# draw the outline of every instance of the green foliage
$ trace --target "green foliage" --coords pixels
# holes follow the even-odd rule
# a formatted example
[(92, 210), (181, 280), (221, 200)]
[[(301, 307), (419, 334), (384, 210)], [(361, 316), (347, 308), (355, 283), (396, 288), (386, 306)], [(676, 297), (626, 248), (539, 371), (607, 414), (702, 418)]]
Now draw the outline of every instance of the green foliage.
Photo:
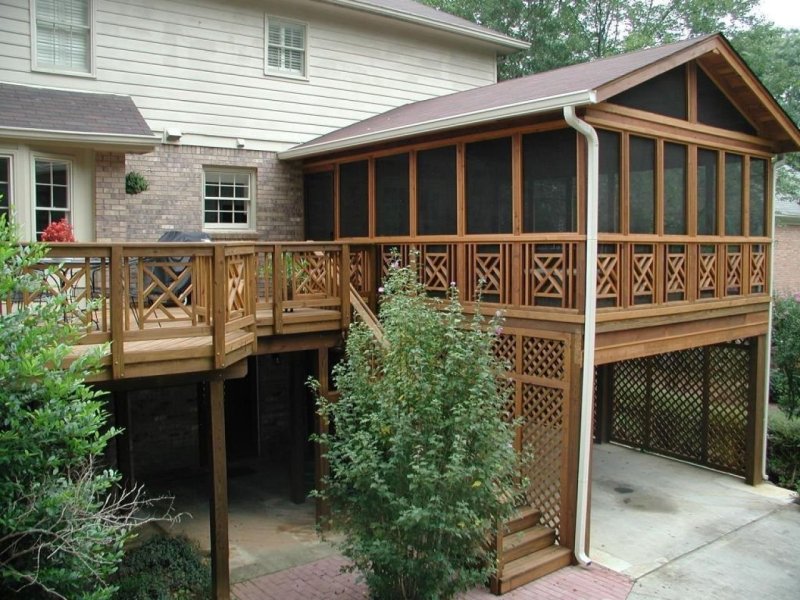
[(118, 587), (114, 600), (200, 600), (209, 597), (211, 583), (210, 566), (207, 558), (202, 555), (196, 545), (184, 538), (155, 537), (140, 546), (125, 553), (115, 580)]
[(768, 428), (768, 471), (770, 478), (781, 486), (800, 492), (800, 418), (791, 418), (779, 411), (770, 414)]
[[(89, 353), (67, 365), (64, 360), (71, 344), (79, 334), (67, 317), (75, 307), (45, 287), (42, 272), (32, 269), (47, 251), (40, 243), (21, 247), (15, 230), (0, 217), (0, 301), (5, 304), (0, 320), (0, 497), (0, 597), (65, 597), (71, 599), (107, 599), (113, 590), (103, 582), (116, 567), (127, 532), (126, 513), (117, 502), (108, 500), (118, 478), (116, 472), (95, 470), (94, 463), (115, 431), (105, 427), (106, 417), (96, 393), (84, 384), (85, 377), (97, 366), (98, 354)], [(38, 295), (38, 301), (23, 306), (19, 301), (27, 294)], [(122, 493), (122, 504), (131, 499)]]
[(132, 195), (138, 194), (149, 189), (149, 182), (142, 174), (136, 171), (131, 171), (126, 174), (125, 182), (126, 184), (126, 193)]
[(791, 418), (800, 415), (800, 302), (792, 296), (776, 296), (773, 301), (771, 364), (770, 384), (772, 397)]
[(502, 414), (509, 397), (509, 387), (501, 384), (504, 369), (492, 353), (499, 316), (485, 330), (481, 327), (481, 317), (465, 318), (453, 287), (448, 302), (427, 299), (411, 268), (391, 268), (382, 296), (380, 316), (387, 344), (379, 344), (364, 323), (353, 324), (348, 335), (345, 360), (334, 368), (334, 378), (341, 397), (335, 404), (319, 397), (319, 412), (333, 423), (334, 433), (316, 438), (326, 447), (332, 471), (324, 494), (332, 501), (333, 522), (345, 532), (343, 551), (363, 574), (375, 599), (451, 598), (458, 592), (484, 582), (494, 567), (493, 556), (486, 543), (490, 531), (512, 511), (518, 490), (519, 463), (513, 446), (514, 424), (503, 421)]

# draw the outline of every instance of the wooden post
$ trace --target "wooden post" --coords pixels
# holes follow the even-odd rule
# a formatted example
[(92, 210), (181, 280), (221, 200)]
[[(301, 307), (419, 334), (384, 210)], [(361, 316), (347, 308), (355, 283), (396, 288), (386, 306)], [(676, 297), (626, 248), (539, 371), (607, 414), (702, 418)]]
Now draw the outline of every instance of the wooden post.
[[(324, 396), (328, 394), (329, 390), (328, 369), (328, 348), (322, 347), (317, 350), (316, 376), (319, 383), (319, 393)], [(320, 491), (323, 486), (323, 479), (328, 476), (330, 470), (328, 460), (324, 457), (325, 449), (319, 444), (315, 444), (315, 488)], [(317, 498), (316, 503), (316, 519), (318, 523), (330, 515), (330, 507), (327, 501)], [(323, 434), (328, 432), (329, 426), (327, 419), (319, 415), (318, 411), (315, 411), (315, 426), (317, 434)]]
[(767, 406), (766, 373), (766, 363), (769, 350), (766, 339), (766, 335), (759, 335), (754, 341), (750, 356), (749, 404), (746, 443), (745, 472), (745, 481), (750, 485), (757, 485), (763, 482), (764, 463), (763, 458), (764, 446), (763, 429)]
[(210, 421), (209, 452), (211, 465), (210, 522), (210, 532), (212, 567), (212, 599), (217, 600), (230, 600), (228, 521), (227, 475), (225, 431), (224, 382), (221, 378), (209, 381), (209, 411)]
[(290, 448), (290, 473), (291, 501), (296, 504), (303, 504), (306, 498), (305, 479), (305, 455), (306, 443), (308, 438), (307, 423), (305, 376), (305, 353), (296, 352), (289, 355), (291, 359), (290, 370), (291, 384), (289, 397), (290, 407), (291, 437)]
[(130, 406), (127, 391), (117, 391), (113, 393), (115, 426), (122, 431), (116, 437), (117, 465), (126, 487), (131, 487), (135, 485), (135, 477), (133, 455), (132, 432), (132, 422), (130, 412)]
[(341, 321), (343, 331), (349, 328), (351, 316), (350, 295), (350, 246), (346, 243), (342, 245), (339, 257), (340, 262), (339, 269), (339, 287), (341, 306)]
[[(581, 430), (581, 402), (591, 402), (592, 398), (582, 398), (582, 368), (594, 368), (593, 364), (583, 364), (583, 335), (573, 334), (567, 338), (570, 376), (569, 385), (564, 391), (564, 406), (561, 463), (560, 540), (558, 544), (571, 549), (577, 548), (580, 541), (576, 539), (575, 525), (577, 510), (577, 479)], [(590, 423), (584, 425), (591, 427)]]
[(121, 246), (115, 244), (111, 249), (111, 254), (109, 266), (110, 272), (110, 297), (111, 311), (110, 311), (112, 374), (113, 379), (119, 379), (124, 377), (124, 347), (125, 325), (124, 319), (128, 309), (128, 305), (125, 301), (124, 276), (123, 263), (124, 259)]
[(226, 267), (225, 247), (218, 243), (214, 248), (212, 273), (213, 323), (213, 337), (214, 359), (215, 368), (219, 369), (226, 366), (225, 344), (226, 340), (227, 300), (228, 277)]

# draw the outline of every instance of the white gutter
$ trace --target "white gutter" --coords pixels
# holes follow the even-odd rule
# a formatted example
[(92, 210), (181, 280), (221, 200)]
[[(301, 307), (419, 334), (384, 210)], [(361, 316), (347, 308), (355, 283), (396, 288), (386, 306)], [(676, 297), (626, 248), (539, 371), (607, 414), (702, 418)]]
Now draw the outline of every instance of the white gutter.
[(129, 134), (118, 134), (94, 132), (83, 132), (73, 131), (0, 126), (0, 137), (38, 141), (54, 141), (96, 145), (122, 146), (146, 149), (158, 146), (161, 142), (161, 136), (154, 134), (149, 135)]
[[(771, 232), (772, 245), (770, 252), (769, 277), (769, 294), (772, 299), (774, 292), (775, 233), (776, 219), (775, 205), (778, 169), (785, 164), (785, 158), (772, 157), (772, 169)], [(768, 407), (770, 384), (771, 353), (773, 311), (773, 303), (770, 301), (768, 315), (768, 326), (766, 336), (766, 353), (764, 378), (765, 400)], [(765, 409), (762, 425), (762, 479), (768, 482), (767, 465), (768, 419), (768, 411)]]
[(491, 120), (511, 118), (559, 109), (563, 107), (596, 103), (596, 92), (592, 90), (583, 90), (530, 101), (531, 100), (486, 109), (482, 109), (411, 124), (388, 128), (339, 139), (328, 142), (309, 143), (278, 153), (279, 160), (287, 160), (305, 158), (319, 154), (342, 150), (361, 145), (374, 144), (406, 137), (437, 132), (444, 130), (481, 124)]
[(585, 544), (588, 527), (588, 515), (590, 454), (592, 446), (592, 413), (593, 407), (596, 318), (597, 241), (598, 223), (599, 141), (595, 129), (576, 116), (574, 106), (565, 106), (563, 110), (566, 122), (585, 137), (587, 145), (586, 255), (585, 302), (585, 323), (584, 327), (579, 450), (574, 554), (579, 563), (585, 566), (591, 565), (591, 559), (587, 554)]
[(434, 19), (385, 6), (379, 6), (373, 3), (356, 0), (320, 0), (326, 3), (380, 15), (469, 37), (494, 44), (511, 51), (524, 50), (530, 48), (530, 43), (510, 37), (495, 31), (466, 22), (462, 25)]

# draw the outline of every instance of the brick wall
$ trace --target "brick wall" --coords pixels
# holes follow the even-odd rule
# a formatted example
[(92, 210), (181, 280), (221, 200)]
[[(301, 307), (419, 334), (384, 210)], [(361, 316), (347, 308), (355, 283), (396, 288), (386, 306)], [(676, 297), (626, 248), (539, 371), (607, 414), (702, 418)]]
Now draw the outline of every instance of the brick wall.
[(788, 225), (779, 223), (776, 227), (775, 234), (775, 259), (773, 276), (774, 280), (774, 290), (778, 293), (800, 293), (800, 225)]
[[(273, 152), (174, 145), (160, 145), (152, 153), (127, 155), (123, 164), (120, 154), (98, 153), (96, 175), (97, 192), (96, 229), (97, 241), (156, 241), (166, 230), (177, 229), (197, 231), (202, 229), (202, 176), (204, 167), (232, 167), (253, 169), (256, 173), (256, 223), (257, 235), (212, 233), (214, 239), (248, 239), (291, 240), (301, 239), (303, 234), (302, 170), (299, 164), (281, 162)], [(149, 182), (149, 189), (137, 195), (127, 195), (124, 191), (124, 173), (132, 170), (142, 173)]]

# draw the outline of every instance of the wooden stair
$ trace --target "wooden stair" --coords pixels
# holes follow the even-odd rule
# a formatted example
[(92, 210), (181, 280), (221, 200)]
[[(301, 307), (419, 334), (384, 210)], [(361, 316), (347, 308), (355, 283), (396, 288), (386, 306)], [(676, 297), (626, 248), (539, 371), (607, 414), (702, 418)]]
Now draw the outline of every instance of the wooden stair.
[(555, 531), (551, 528), (540, 525), (541, 513), (532, 507), (526, 507), (519, 510), (516, 517), (507, 523), (498, 536), (498, 574), (490, 579), (490, 587), (493, 594), (501, 595), (552, 572), (571, 564), (572, 554), (571, 550), (556, 544)]

